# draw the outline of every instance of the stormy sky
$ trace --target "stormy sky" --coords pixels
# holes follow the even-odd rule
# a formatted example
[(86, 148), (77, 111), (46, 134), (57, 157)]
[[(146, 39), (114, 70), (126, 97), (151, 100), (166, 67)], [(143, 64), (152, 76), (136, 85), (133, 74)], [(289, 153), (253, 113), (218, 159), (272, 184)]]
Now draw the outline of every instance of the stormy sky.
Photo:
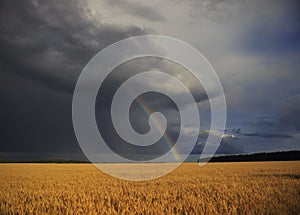
[[(143, 1), (110, 0), (66, 1), (57, 0), (49, 1), (10, 1), (2, 0), (0, 4), (0, 120), (0, 159), (85, 159), (74, 134), (72, 122), (72, 97), (76, 82), (83, 68), (96, 53), (111, 44), (128, 37), (151, 34), (170, 36), (185, 41), (199, 50), (209, 61), (219, 76), (224, 89), (227, 103), (227, 126), (218, 153), (222, 154), (259, 152), (266, 151), (300, 150), (300, 14), (300, 4), (296, 1), (272, 1), (268, 0), (256, 1), (242, 1), (228, 0), (223, 1), (173, 0), (161, 1), (157, 0), (149, 2)], [(209, 131), (210, 117), (209, 101), (202, 85), (194, 82), (185, 69), (174, 63), (159, 59), (145, 59), (129, 62), (117, 68), (103, 87), (107, 95), (126, 77), (120, 75), (117, 70), (121, 70), (125, 74), (133, 74), (149, 69), (163, 71), (178, 77), (187, 83), (197, 102), (200, 112), (202, 129), (198, 131), (191, 127), (185, 128), (186, 142), (190, 135), (198, 135), (198, 141), (192, 153), (200, 153)], [(144, 99), (153, 107), (165, 113), (168, 119), (170, 136), (175, 139), (179, 132), (177, 112), (173, 102), (162, 96), (147, 94)], [(133, 104), (131, 116), (134, 127), (140, 133), (146, 132), (148, 128), (147, 117)], [(110, 111), (102, 105), (107, 101), (99, 99), (96, 103), (96, 120), (102, 120)], [(170, 92), (185, 97), (176, 91), (176, 87), (157, 81), (148, 85), (167, 88)], [(109, 127), (99, 128), (114, 145), (118, 140), (113, 138)]]

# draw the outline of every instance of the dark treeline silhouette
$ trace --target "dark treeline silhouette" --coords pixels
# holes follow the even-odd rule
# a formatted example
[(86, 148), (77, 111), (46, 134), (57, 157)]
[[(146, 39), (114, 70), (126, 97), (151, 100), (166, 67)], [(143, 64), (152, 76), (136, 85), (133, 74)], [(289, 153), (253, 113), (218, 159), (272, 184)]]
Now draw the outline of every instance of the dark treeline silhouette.
[[(241, 162), (262, 161), (287, 161), (300, 160), (300, 151), (283, 151), (281, 152), (268, 152), (249, 154), (233, 155), (217, 156), (213, 157), (208, 161), (211, 162)], [(89, 161), (73, 160), (0, 160), (0, 163), (75, 163), (73, 164), (80, 163), (90, 163)], [(198, 162), (202, 162), (207, 160), (205, 159), (201, 160), (196, 161)]]
[[(249, 154), (234, 155), (218, 156), (213, 157), (208, 161), (211, 162), (242, 162), (261, 161), (287, 161), (300, 160), (300, 151), (283, 151), (281, 152), (268, 152)], [(198, 160), (198, 162), (202, 162), (206, 160), (204, 160)]]
[(73, 164), (78, 163), (91, 163), (88, 161), (72, 160), (0, 160), (0, 163), (75, 163)]

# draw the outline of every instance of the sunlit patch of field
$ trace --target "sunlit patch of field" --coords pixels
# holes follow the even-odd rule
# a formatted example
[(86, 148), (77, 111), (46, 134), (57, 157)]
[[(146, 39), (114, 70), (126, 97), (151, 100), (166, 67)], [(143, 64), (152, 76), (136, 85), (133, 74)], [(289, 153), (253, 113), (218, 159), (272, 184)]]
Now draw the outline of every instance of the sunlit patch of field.
[(158, 179), (142, 182), (135, 182), (116, 179), (101, 172), (94, 166), (90, 164), (0, 164), (0, 214), (300, 214), (300, 162), (294, 162), (260, 162), (238, 163), (213, 163), (200, 167), (196, 164), (184, 164), (174, 171), (167, 175)]

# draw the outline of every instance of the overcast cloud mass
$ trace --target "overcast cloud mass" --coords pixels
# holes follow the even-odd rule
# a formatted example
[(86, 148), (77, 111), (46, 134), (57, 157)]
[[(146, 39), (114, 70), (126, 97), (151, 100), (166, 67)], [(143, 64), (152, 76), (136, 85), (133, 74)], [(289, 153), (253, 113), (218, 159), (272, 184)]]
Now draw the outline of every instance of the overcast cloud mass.
[[(300, 14), (300, 5), (298, 1), (253, 1), (249, 0), (243, 1), (228, 0), (222, 1), (179, 1), (175, 0), (159, 1), (92, 0), (84, 1), (38, 1), (34, 0), (14, 1), (2, 0), (0, 4), (0, 120), (0, 160), (4, 159), (85, 159), (74, 134), (72, 123), (72, 98), (74, 87), (82, 69), (95, 54), (112, 43), (133, 36), (153, 34), (175, 37), (190, 44), (199, 50), (209, 61), (219, 76), (224, 89), (227, 102), (227, 122), (226, 131), (217, 153), (222, 154), (248, 153), (265, 151), (300, 150)], [(192, 126), (184, 129), (187, 145), (191, 135), (198, 135), (198, 142), (193, 151), (194, 155), (201, 153), (209, 131), (210, 121), (210, 109), (205, 90), (189, 74), (185, 69), (175, 63), (159, 59), (138, 59), (119, 66), (108, 79), (103, 89), (109, 97), (115, 87), (128, 76), (148, 69), (166, 72), (173, 75), (187, 84), (199, 106), (201, 121), (201, 131), (195, 130)], [(148, 93), (143, 99), (154, 109), (160, 110), (167, 116), (169, 136), (175, 140), (178, 135), (180, 122), (176, 106), (168, 99), (158, 95)], [(131, 117), (133, 126), (139, 133), (145, 133), (149, 128), (146, 116), (133, 103)], [(104, 99), (96, 101), (96, 120), (103, 120), (110, 111), (104, 106), (108, 100)], [(184, 94), (166, 82), (160, 83), (158, 79), (155, 83), (145, 83), (155, 87), (162, 87), (184, 99)], [(99, 128), (108, 138), (113, 137), (110, 128)], [(111, 138), (111, 144), (117, 144), (117, 140)], [(158, 152), (165, 149), (157, 148)]]

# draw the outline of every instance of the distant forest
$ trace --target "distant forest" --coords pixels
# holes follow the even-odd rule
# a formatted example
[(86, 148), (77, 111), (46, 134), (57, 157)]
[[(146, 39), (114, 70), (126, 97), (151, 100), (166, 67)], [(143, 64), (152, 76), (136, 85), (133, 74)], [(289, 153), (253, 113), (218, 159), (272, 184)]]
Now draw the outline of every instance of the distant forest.
[[(249, 154), (233, 155), (217, 156), (213, 157), (208, 161), (211, 162), (242, 162), (261, 161), (287, 161), (300, 160), (300, 151), (284, 151), (280, 152), (269, 152), (259, 153)], [(206, 160), (204, 159), (202, 160), (198, 160), (198, 162), (202, 162)]]
[[(210, 159), (209, 162), (241, 162), (262, 161), (287, 161), (300, 160), (300, 151), (283, 151), (281, 152), (271, 152), (259, 153), (249, 154), (233, 155), (215, 156)], [(71, 160), (0, 160), (0, 163), (75, 163), (73, 164), (80, 163), (90, 163), (89, 161)], [(208, 160), (204, 159), (203, 160), (199, 160), (196, 162), (203, 162)]]

